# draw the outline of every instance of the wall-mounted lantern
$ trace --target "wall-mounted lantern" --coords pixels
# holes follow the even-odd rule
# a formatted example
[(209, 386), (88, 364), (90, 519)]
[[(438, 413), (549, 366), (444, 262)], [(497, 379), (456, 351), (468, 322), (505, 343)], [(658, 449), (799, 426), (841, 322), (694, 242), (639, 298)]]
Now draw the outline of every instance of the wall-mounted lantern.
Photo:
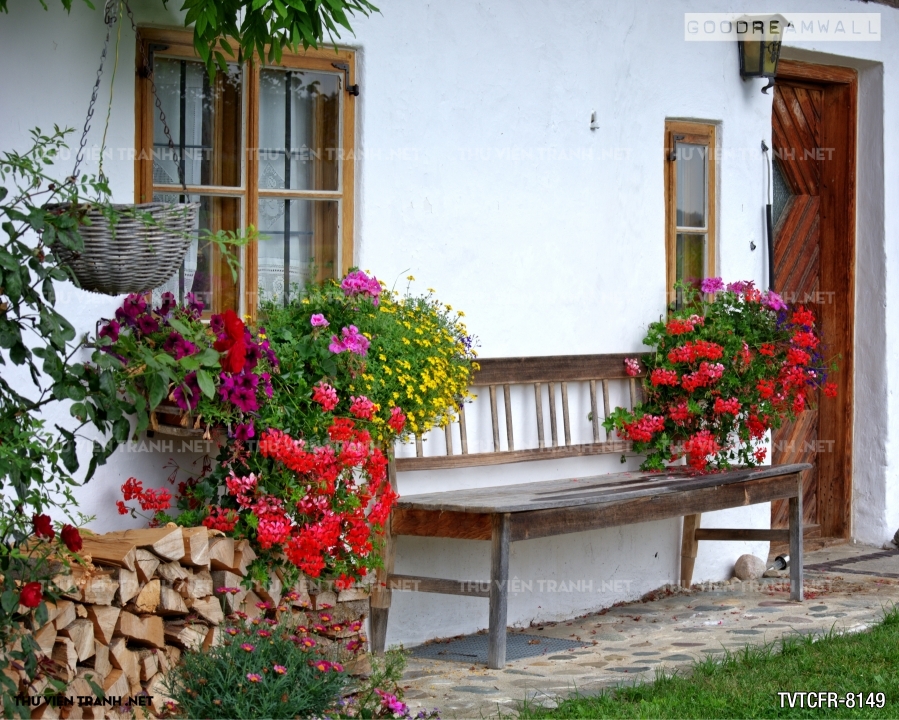
[(790, 22), (780, 14), (768, 15), (743, 16), (734, 22), (738, 42), (741, 77), (745, 80), (753, 78), (767, 78), (770, 82), (761, 90), (764, 94), (773, 86), (784, 32)]

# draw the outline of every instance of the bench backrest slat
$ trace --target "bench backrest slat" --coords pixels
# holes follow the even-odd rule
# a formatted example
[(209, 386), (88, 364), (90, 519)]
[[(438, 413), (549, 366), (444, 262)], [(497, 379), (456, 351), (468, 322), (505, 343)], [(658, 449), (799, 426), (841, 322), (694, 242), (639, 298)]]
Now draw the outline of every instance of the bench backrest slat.
[[(445, 454), (425, 456), (422, 436), (415, 435), (415, 457), (397, 457), (397, 470), (406, 471), (493, 465), (539, 459), (552, 459), (628, 451), (631, 445), (618, 439), (613, 434), (600, 432), (601, 419), (609, 416), (611, 404), (609, 382), (620, 382), (622, 391), (629, 396), (631, 409), (639, 399), (638, 380), (625, 374), (624, 359), (634, 354), (608, 354), (600, 355), (501, 358), (486, 359), (479, 362), (481, 368), (472, 379), (473, 391), (486, 387), (489, 399), (492, 447), (489, 451), (470, 452), (465, 406), (458, 409), (457, 421), (444, 427)], [(536, 418), (537, 448), (515, 447), (515, 423), (520, 431), (525, 418), (516, 415), (527, 403), (528, 391), (514, 404), (512, 386), (533, 387)], [(569, 383), (587, 383), (589, 387), (590, 427), (580, 431), (580, 437), (592, 435), (592, 442), (574, 441), (569, 393)], [(497, 394), (498, 386), (502, 387), (506, 447), (502, 448), (500, 410)], [(459, 425), (460, 453), (455, 451), (453, 425)], [(544, 402), (548, 402), (549, 444), (545, 435)], [(562, 437), (560, 438), (558, 413), (561, 408)], [(602, 417), (599, 413), (599, 392), (602, 396)]]

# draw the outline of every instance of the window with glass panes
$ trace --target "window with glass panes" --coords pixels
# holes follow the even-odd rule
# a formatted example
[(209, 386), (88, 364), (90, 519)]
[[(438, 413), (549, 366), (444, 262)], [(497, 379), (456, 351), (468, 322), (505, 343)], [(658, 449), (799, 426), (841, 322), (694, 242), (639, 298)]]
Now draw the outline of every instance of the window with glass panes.
[(680, 280), (698, 286), (702, 279), (716, 274), (715, 251), (715, 126), (710, 124), (668, 121), (666, 125), (665, 160), (666, 214), (666, 255), (668, 302), (681, 302), (674, 290), (674, 283)]
[[(137, 201), (200, 202), (198, 238), (194, 240), (179, 272), (153, 294), (171, 291), (180, 299), (193, 292), (212, 313), (229, 308), (251, 315), (262, 301), (284, 303), (298, 294), (308, 281), (340, 276), (352, 265), (354, 97), (346, 92), (346, 72), (354, 76), (354, 53), (344, 50), (311, 50), (301, 55), (284, 54), (278, 67), (256, 63), (230, 64), (211, 80), (204, 65), (196, 56), (189, 33), (148, 29), (140, 31), (152, 61), (158, 100), (166, 119), (163, 123), (146, 73), (139, 73), (138, 97), (136, 189)], [(241, 273), (236, 281), (215, 247), (202, 241), (201, 230), (238, 230), (255, 226), (260, 239), (241, 250)]]

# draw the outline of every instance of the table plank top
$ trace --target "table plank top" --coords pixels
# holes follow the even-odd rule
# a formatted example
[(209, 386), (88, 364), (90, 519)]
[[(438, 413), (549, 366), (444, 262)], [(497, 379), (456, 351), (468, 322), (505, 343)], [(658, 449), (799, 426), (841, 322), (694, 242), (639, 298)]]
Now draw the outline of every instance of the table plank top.
[(686, 467), (670, 468), (663, 472), (628, 472), (496, 486), (403, 496), (397, 502), (397, 508), (407, 509), (472, 513), (516, 513), (557, 508), (609, 504), (633, 499), (712, 487), (798, 473), (813, 467), (806, 463), (740, 468), (719, 472), (699, 473)]

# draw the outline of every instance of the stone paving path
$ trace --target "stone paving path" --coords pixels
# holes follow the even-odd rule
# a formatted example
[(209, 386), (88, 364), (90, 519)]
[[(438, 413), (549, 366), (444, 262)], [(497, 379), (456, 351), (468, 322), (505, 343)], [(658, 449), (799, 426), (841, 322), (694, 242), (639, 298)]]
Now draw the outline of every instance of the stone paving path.
[[(511, 713), (524, 698), (551, 708), (575, 688), (583, 694), (596, 693), (607, 687), (653, 679), (658, 671), (684, 671), (697, 660), (734, 651), (750, 644), (770, 643), (785, 635), (864, 630), (882, 617), (884, 608), (899, 602), (899, 552), (885, 553), (879, 548), (848, 544), (806, 554), (805, 565), (826, 564), (823, 570), (807, 570), (805, 603), (789, 603), (789, 579), (774, 578), (742, 583), (738, 581), (698, 586), (687, 592), (660, 591), (657, 596), (567, 621), (514, 630), (534, 635), (584, 641), (590, 644), (561, 653), (510, 661), (503, 670), (488, 670), (484, 665), (411, 657), (403, 680), (407, 701), (414, 714), (419, 707), (440, 709), (443, 718), (479, 718)], [(879, 557), (859, 562), (857, 558), (877, 553)]]

